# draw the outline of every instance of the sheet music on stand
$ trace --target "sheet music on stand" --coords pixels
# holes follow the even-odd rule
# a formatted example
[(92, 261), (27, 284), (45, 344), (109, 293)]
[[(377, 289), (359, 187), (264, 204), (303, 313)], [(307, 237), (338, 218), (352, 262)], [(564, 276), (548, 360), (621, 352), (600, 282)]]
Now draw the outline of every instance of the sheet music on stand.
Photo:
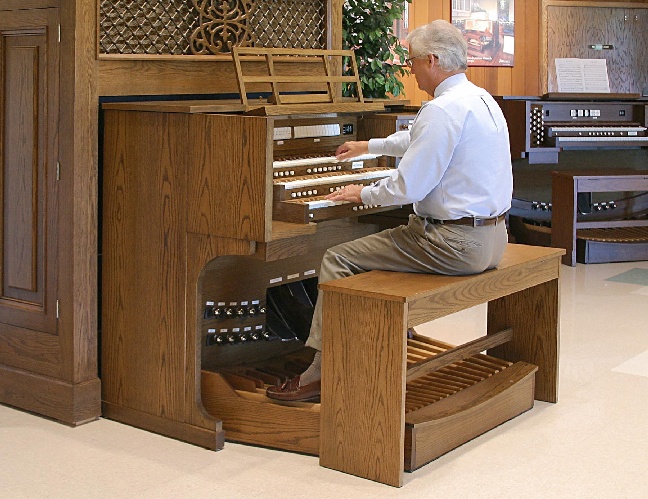
[(555, 62), (558, 87), (558, 92), (571, 93), (609, 93), (610, 91), (606, 60), (602, 59), (557, 58), (556, 57)]

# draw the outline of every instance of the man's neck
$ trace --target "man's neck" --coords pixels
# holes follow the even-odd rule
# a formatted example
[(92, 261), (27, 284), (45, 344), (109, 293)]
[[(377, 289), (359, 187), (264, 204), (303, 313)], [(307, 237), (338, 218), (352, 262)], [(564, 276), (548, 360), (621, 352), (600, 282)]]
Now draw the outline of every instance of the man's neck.
[(461, 70), (447, 72), (440, 70), (438, 74), (440, 76), (439, 77), (434, 86), (430, 95), (434, 95), (435, 92), (438, 87), (442, 82), (455, 75), (465, 73), (465, 71)]

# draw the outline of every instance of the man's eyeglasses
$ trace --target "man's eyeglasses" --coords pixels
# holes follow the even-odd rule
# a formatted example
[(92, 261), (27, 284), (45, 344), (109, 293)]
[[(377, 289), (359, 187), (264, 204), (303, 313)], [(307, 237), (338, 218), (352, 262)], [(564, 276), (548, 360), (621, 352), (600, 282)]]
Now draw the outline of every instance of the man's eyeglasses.
[(413, 56), (415, 57), (406, 58), (404, 61), (405, 66), (409, 67), (407, 68), (412, 68), (414, 58), (415, 59), (420, 57), (422, 56)]
[[(427, 57), (427, 55), (418, 55), (420, 56), (415, 56), (405, 59), (404, 62), (405, 66), (409, 67), (407, 68), (412, 68), (413, 60)], [(432, 54), (434, 58), (437, 58), (437, 56), (433, 54)]]

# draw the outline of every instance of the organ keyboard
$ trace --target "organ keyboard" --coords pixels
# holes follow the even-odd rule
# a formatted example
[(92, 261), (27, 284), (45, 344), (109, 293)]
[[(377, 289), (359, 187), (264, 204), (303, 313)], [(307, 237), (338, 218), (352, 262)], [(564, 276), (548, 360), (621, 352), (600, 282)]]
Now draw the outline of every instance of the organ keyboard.
[[(336, 116), (311, 116), (307, 118), (297, 118), (287, 117), (278, 119), (274, 126), (274, 149), (272, 165), (273, 187), (273, 220), (293, 223), (306, 223), (381, 211), (386, 209), (378, 206), (326, 200), (325, 196), (346, 185), (353, 184), (367, 185), (392, 174), (395, 169), (380, 165), (380, 155), (367, 154), (341, 161), (329, 154), (348, 140), (357, 140), (357, 117), (353, 115), (338, 115)], [(304, 125), (304, 119), (308, 119), (309, 125)]]

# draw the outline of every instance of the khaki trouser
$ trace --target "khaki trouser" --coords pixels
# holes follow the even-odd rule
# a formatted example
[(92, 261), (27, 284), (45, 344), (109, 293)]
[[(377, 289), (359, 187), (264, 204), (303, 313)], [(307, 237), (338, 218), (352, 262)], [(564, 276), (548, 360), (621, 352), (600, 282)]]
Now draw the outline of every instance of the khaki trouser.
[[(445, 225), (429, 223), (426, 219), (411, 214), (408, 224), (374, 234), (330, 248), (323, 257), (319, 278), (320, 283), (373, 270), (455, 275), (475, 274), (494, 267), (501, 261), (508, 238), (504, 221), (496, 225), (476, 227), (464, 225)], [(322, 337), (321, 329), (322, 299), (320, 291), (315, 308), (309, 337), (305, 345), (321, 351)]]

